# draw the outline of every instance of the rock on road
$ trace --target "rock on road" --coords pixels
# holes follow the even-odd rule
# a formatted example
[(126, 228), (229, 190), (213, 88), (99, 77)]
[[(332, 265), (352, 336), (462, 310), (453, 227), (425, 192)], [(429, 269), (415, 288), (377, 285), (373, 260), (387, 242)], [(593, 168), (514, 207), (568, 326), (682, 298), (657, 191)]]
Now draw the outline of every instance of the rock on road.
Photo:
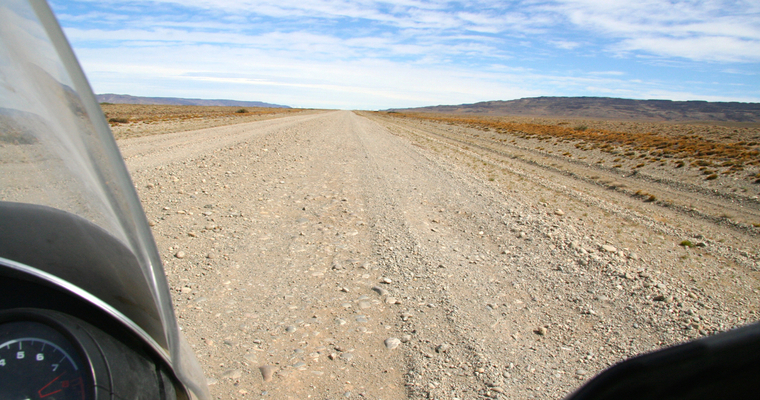
[(203, 130), (121, 140), (120, 146), (146, 210), (165, 265), (180, 325), (202, 364), (214, 398), (328, 399), (335, 398), (401, 399), (406, 398), (560, 398), (608, 366), (638, 353), (757, 320), (758, 272), (709, 252), (710, 248), (694, 250), (677, 246), (680, 239), (554, 191), (522, 176), (516, 190), (482, 178), (471, 160), (434, 149), (391, 133), (381, 122), (346, 111), (307, 114)]

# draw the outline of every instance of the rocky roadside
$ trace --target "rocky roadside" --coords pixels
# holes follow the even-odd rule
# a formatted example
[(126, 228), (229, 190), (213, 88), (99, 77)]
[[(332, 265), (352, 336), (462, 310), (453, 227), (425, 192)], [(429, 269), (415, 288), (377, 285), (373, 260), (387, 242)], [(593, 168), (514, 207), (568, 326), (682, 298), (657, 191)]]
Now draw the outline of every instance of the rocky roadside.
[[(244, 109), (232, 107), (176, 106), (158, 105), (100, 104), (108, 121), (110, 119), (110, 128), (114, 136), (118, 140), (178, 132), (183, 132), (279, 118), (289, 116), (319, 112), (315, 110), (285, 109)], [(231, 110), (244, 110), (247, 112), (236, 112)]]
[[(164, 136), (119, 141), (153, 228), (172, 288), (180, 325), (203, 365), (215, 398), (443, 398), (560, 398), (609, 365), (636, 354), (757, 320), (760, 277), (751, 254), (738, 255), (745, 263), (714, 249), (723, 248), (709, 230), (694, 241), (705, 246), (684, 247), (681, 227), (673, 227), (667, 219), (653, 226), (636, 217), (645, 211), (615, 212), (617, 197), (593, 191), (593, 199), (575, 196), (547, 183), (548, 177), (515, 159), (500, 170), (499, 179), (489, 180), (471, 154), (452, 148), (437, 148), (348, 111), (285, 118)], [(756, 248), (758, 239), (750, 237), (747, 249)]]

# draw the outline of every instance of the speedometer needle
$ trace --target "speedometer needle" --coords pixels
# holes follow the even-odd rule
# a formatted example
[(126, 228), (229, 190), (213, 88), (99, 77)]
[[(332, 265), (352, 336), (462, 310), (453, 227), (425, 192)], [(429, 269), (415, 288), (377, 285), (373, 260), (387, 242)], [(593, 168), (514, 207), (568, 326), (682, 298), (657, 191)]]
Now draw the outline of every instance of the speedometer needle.
[(62, 391), (62, 389), (48, 393), (44, 394), (42, 392), (49, 386), (55, 382), (62, 376), (67, 372), (64, 372), (58, 376), (41, 388), (38, 392), (40, 398), (44, 398), (51, 395)]

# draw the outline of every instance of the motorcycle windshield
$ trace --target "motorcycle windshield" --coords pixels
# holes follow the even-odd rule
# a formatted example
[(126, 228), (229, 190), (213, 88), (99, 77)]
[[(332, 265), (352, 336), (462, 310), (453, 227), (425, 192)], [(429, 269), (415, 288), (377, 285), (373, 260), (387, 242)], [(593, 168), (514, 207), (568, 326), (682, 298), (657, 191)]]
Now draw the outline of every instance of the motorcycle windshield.
[(38, 253), (52, 250), (24, 248), (35, 239), (17, 239), (25, 235), (10, 233), (5, 240), (19, 240), (19, 259), (9, 260), (30, 268), (106, 308), (150, 344), (172, 367), (176, 375), (195, 396), (202, 399), (209, 398), (205, 379), (194, 354), (179, 333), (162, 264), (142, 207), (109, 127), (86, 79), (54, 16), (45, 2), (33, 0), (6, 0), (0, 3), (0, 206), (14, 210), (5, 216), (5, 226), (14, 225), (29, 236), (30, 226), (24, 216), (40, 215), (39, 210), (55, 210), (38, 225), (47, 228), (49, 237), (59, 237), (62, 250), (76, 253), (80, 247), (91, 251), (81, 251), (81, 263), (25, 262), (43, 257)]

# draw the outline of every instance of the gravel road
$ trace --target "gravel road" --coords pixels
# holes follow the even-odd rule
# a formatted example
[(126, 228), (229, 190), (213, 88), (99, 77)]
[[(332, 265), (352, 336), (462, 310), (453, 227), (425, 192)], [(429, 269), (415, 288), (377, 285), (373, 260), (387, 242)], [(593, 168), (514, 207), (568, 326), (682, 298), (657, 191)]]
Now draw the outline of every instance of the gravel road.
[[(404, 126), (402, 122), (337, 110), (214, 128), (118, 141), (139, 192), (164, 261), (180, 325), (203, 365), (214, 398), (315, 399), (390, 399), (561, 398), (601, 370), (632, 355), (756, 321), (760, 294), (758, 234), (727, 227), (651, 204), (634, 207), (612, 190), (585, 190), (584, 181), (515, 157), (497, 162), (485, 160), (475, 149), (446, 143), (427, 126)], [(497, 178), (482, 166), (498, 167)], [(688, 239), (694, 247), (678, 245)]]

